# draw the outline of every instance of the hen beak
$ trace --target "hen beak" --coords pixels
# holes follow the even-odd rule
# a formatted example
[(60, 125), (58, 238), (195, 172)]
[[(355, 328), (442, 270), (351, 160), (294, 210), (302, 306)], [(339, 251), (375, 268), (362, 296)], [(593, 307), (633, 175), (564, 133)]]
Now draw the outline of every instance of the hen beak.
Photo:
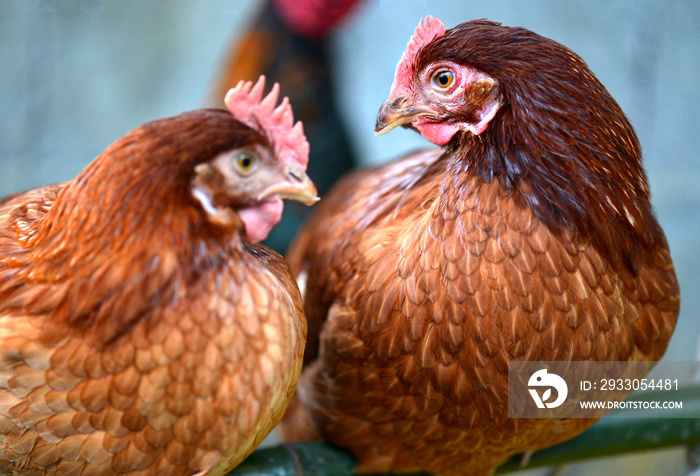
[(429, 107), (423, 106), (413, 107), (409, 98), (404, 97), (400, 97), (394, 100), (388, 100), (383, 103), (376, 118), (375, 131), (375, 135), (383, 135), (398, 126), (412, 123), (415, 118), (419, 116), (437, 117), (436, 111)]
[(296, 167), (290, 166), (285, 169), (283, 179), (264, 190), (259, 199), (262, 200), (273, 195), (277, 195), (284, 200), (294, 200), (308, 206), (312, 205), (321, 199), (318, 197), (316, 187), (306, 173)]

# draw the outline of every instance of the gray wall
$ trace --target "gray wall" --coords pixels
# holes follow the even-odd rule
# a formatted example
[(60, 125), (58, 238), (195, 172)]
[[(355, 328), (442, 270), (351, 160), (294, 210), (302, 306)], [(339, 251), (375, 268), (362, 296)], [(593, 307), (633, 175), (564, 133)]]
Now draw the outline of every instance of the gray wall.
[[(700, 230), (700, 134), (696, 120), (700, 115), (700, 2), (672, 1), (460, 1), (368, 0), (334, 39), (340, 102), (364, 162), (378, 162), (427, 143), (417, 134), (399, 129), (382, 138), (372, 135), (375, 113), (387, 95), (397, 61), (420, 17), (432, 13), (450, 27), (468, 19), (484, 17), (514, 26), (524, 26), (567, 45), (582, 56), (628, 114), (642, 142), (653, 201), (659, 221), (666, 231), (682, 288), (682, 316), (667, 355), (668, 360), (695, 360), (700, 332), (700, 260), (698, 249)], [(221, 54), (259, 4), (253, 0), (168, 1), (116, 0), (93, 2), (74, 0), (0, 0), (0, 195), (71, 178), (112, 141), (143, 122), (200, 106)]]

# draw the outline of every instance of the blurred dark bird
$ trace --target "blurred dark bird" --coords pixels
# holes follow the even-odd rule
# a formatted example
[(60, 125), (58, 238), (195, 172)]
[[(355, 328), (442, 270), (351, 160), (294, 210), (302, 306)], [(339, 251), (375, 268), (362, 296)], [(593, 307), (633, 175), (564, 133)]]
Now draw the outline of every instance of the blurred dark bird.
[(278, 86), (262, 100), (263, 80), (255, 86), (243, 84), (228, 93), (227, 102), (231, 110), (198, 110), (144, 124), (115, 142), (70, 182), (39, 188), (10, 198), (0, 204), (0, 473), (10, 475), (107, 475), (217, 475), (226, 473), (257, 446), (282, 416), (300, 375), (306, 328), (300, 294), (288, 265), (278, 254), (258, 244), (281, 217), (284, 198), (313, 204), (317, 192), (305, 173), (309, 150), (300, 125), (293, 126), (292, 112), (285, 101), (276, 109)]
[[(222, 95), (241, 80), (253, 80), (262, 74), (270, 80), (280, 84), (282, 94), (288, 96), (296, 117), (304, 124), (305, 132), (310, 144), (310, 158), (309, 175), (318, 188), (319, 194), (323, 195), (340, 176), (356, 165), (355, 154), (336, 103), (336, 93), (333, 84), (333, 70), (329, 52), (329, 37), (356, 8), (361, 0), (342, 0), (330, 2), (319, 0), (268, 0), (250, 27), (240, 36), (223, 61), (221, 71), (216, 75), (207, 105), (220, 108)], [(292, 205), (264, 244), (283, 252), (308, 213), (305, 207)]]
[(296, 394), (281, 424), (281, 436), (288, 441), (324, 438), (351, 451), (359, 460), (358, 472), (427, 472), (445, 475), (487, 475), (514, 454), (543, 448), (575, 436), (593, 423), (594, 419), (508, 419), (508, 361), (656, 361), (664, 354), (679, 313), (679, 290), (664, 233), (653, 216), (637, 136), (619, 106), (579, 56), (560, 44), (522, 28), (510, 28), (485, 20), (466, 22), (446, 31), (442, 22), (429, 16), (419, 24), (398, 66), (389, 97), (379, 111), (375, 130), (381, 134), (399, 125), (412, 128), (441, 148), (410, 154), (386, 166), (358, 171), (346, 177), (325, 197), (291, 247), (287, 257), (299, 276), (309, 328), (304, 370)]

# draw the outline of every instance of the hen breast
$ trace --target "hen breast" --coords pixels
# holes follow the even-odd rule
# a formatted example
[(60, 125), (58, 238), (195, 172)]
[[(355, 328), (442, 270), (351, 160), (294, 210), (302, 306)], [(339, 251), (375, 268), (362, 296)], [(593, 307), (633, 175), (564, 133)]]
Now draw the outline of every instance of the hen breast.
[[(427, 470), (439, 474), (487, 474), (513, 454), (549, 446), (578, 434), (595, 420), (507, 419), (507, 361), (658, 360), (667, 346), (678, 314), (678, 288), (667, 247), (659, 246), (641, 256), (637, 274), (613, 267), (594, 247), (570, 233), (554, 234), (495, 181), (488, 184), (450, 169), (455, 164), (428, 152), (349, 177), (322, 203), (290, 254), (294, 266), (307, 274), (305, 304), (308, 318), (319, 332), (318, 358), (303, 372), (296, 394), (308, 413), (304, 417), (324, 437), (349, 450), (360, 460), (359, 472)], [(283, 435), (292, 441), (310, 435), (298, 429), (299, 417), (283, 419)]]
[[(62, 317), (35, 310), (55, 306), (71, 276), (62, 282), (42, 283), (42, 276), (31, 276), (37, 283), (13, 289), (0, 288), (0, 473), (7, 474), (109, 475), (113, 474), (156, 475), (224, 474), (251, 452), (281, 416), (299, 374), (305, 329), (298, 291), (289, 277), (288, 267), (278, 255), (252, 244), (248, 252), (233, 256), (216, 271), (191, 282), (175, 273), (165, 286), (152, 291), (152, 303), (144, 316), (113, 342), (103, 345), (85, 337), (86, 332), (62, 322)], [(4, 278), (20, 271), (32, 254), (22, 253), (13, 230), (31, 230), (53, 202), (61, 186), (54, 186), (11, 199), (0, 206), (0, 248), (6, 252), (0, 260), (0, 274)], [(95, 290), (110, 275), (94, 276)], [(164, 258), (159, 265), (168, 268)]]

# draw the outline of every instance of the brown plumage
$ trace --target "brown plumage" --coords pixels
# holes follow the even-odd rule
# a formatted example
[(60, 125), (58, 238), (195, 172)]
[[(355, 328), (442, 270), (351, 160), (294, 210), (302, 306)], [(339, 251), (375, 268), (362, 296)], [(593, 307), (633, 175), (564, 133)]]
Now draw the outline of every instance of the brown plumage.
[(465, 23), (447, 31), (440, 21), (429, 17), (418, 28), (398, 66), (391, 92), (376, 121), (380, 134), (400, 124), (414, 129), (442, 148), (411, 154), (388, 165), (350, 174), (323, 200), (287, 256), (301, 277), (309, 327), (306, 366), (287, 416), (282, 421), (282, 436), (289, 441), (323, 437), (349, 450), (359, 459), (359, 472), (420, 471), (451, 475), (485, 475), (516, 453), (542, 448), (575, 436), (595, 421), (591, 419), (507, 419), (507, 362), (514, 361), (658, 360), (664, 353), (679, 313), (679, 291), (665, 238), (652, 213), (637, 137), (617, 104), (580, 58), (562, 45), (523, 29), (509, 28), (484, 20)]
[(316, 191), (304, 173), (306, 159), (288, 150), (280, 157), (281, 136), (288, 133), (299, 140), (299, 129), (290, 129), (288, 116), (275, 131), (262, 119), (256, 129), (247, 126), (251, 110), (260, 115), (270, 107), (260, 107), (249, 85), (242, 85), (232, 99), (250, 98), (247, 104), (229, 103), (234, 114), (219, 110), (199, 110), (145, 124), (116, 141), (71, 182), (33, 190), (9, 199), (0, 205), (0, 473), (14, 475), (223, 474), (251, 452), (282, 416), (299, 376), (306, 328), (299, 292), (284, 259), (249, 238), (257, 233), (241, 210), (253, 215), (282, 197), (311, 202)]

